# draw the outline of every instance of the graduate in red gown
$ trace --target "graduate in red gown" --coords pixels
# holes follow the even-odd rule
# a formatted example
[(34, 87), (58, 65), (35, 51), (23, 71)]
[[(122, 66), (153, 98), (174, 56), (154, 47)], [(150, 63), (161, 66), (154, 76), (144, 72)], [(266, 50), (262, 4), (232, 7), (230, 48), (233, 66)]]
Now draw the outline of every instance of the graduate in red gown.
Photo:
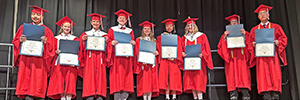
[[(237, 100), (238, 98), (238, 91), (242, 91), (243, 95), (243, 100), (250, 100), (250, 95), (248, 91), (251, 90), (251, 77), (248, 62), (250, 58), (249, 49), (248, 51), (249, 43), (249, 33), (243, 29), (241, 29), (241, 34), (245, 35), (244, 36), (245, 42), (245, 47), (241, 48), (227, 48), (227, 44), (226, 37), (231, 32), (229, 31), (225, 31), (223, 35), (221, 37), (218, 46), (218, 54), (224, 59), (225, 71), (228, 92), (230, 92), (230, 100)], [(240, 24), (240, 16), (235, 14), (231, 16), (224, 18), (230, 22), (229, 26), (230, 25), (236, 25)]]
[[(282, 91), (282, 81), (281, 66), (281, 62), (279, 61), (282, 61), (283, 65), (287, 65), (286, 53), (285, 49), (287, 45), (287, 38), (281, 26), (277, 24), (268, 21), (269, 19), (269, 11), (273, 8), (262, 4), (253, 12), (258, 13), (258, 17), (261, 22), (261, 23), (251, 29), (250, 36), (250, 43), (254, 45), (250, 48), (251, 57), (250, 61), (252, 65), (256, 64), (257, 81), (257, 85), (258, 93), (265, 95), (262, 97), (266, 100), (279, 100), (279, 95)], [(274, 36), (275, 34), (275, 41), (274, 39), (275, 47), (275, 56), (273, 57), (255, 57), (255, 30), (258, 29), (267, 29), (272, 27), (275, 31)]]
[(34, 100), (32, 99), (37, 98), (41, 99), (45, 98), (45, 95), (47, 87), (47, 73), (48, 71), (49, 73), (51, 64), (50, 63), (55, 54), (54, 45), (54, 37), (52, 32), (49, 28), (44, 25), (42, 20), (44, 17), (44, 12), (48, 13), (50, 12), (46, 10), (36, 6), (30, 5), (33, 9), (31, 13), (31, 20), (34, 21), (30, 24), (36, 25), (43, 26), (45, 27), (44, 36), (41, 37), (41, 39), (44, 44), (42, 57), (20, 55), (19, 53), (21, 45), (22, 42), (26, 41), (26, 37), (23, 34), (23, 25), (21, 25), (17, 31), (12, 43), (14, 46), (14, 65), (15, 67), (19, 67), (17, 85), (15, 94), (20, 98), (22, 98), (28, 100)]
[(137, 81), (136, 79), (137, 87), (137, 96), (139, 97), (143, 96), (144, 100), (151, 100), (151, 97), (155, 97), (159, 95), (158, 80), (158, 57), (158, 51), (154, 51), (153, 54), (156, 55), (155, 63), (154, 65), (150, 64), (143, 63), (138, 61), (139, 54), (140, 40), (144, 40), (156, 42), (156, 40), (154, 37), (154, 33), (153, 29), (155, 25), (154, 24), (147, 21), (145, 21), (139, 25), (143, 27), (142, 31), (141, 36), (136, 39), (135, 54), (136, 62), (137, 62), (135, 67), (134, 68), (134, 73), (138, 74), (137, 75)]
[(93, 28), (92, 29), (81, 34), (80, 39), (81, 43), (80, 44), (80, 51), (81, 53), (80, 64), (79, 77), (80, 75), (83, 79), (83, 90), (82, 97), (87, 99), (85, 100), (94, 100), (94, 98), (97, 98), (97, 100), (103, 100), (103, 96), (105, 99), (107, 91), (106, 70), (107, 63), (106, 56), (109, 51), (105, 48), (106, 50), (104, 51), (86, 50), (86, 41), (88, 38), (88, 36), (96, 36), (105, 37), (106, 40), (108, 40), (107, 33), (106, 33), (100, 30), (100, 25), (102, 26), (102, 30), (103, 30), (102, 18), (105, 18), (105, 16), (95, 13), (87, 15), (91, 17), (91, 22), (90, 22)]
[[(161, 59), (161, 55), (157, 58), (159, 59), (158, 61), (160, 65), (159, 70), (159, 84), (160, 94), (166, 94), (166, 100), (170, 100), (169, 93), (170, 95), (170, 89), (171, 91), (173, 96), (172, 98), (173, 100), (177, 100), (176, 97), (176, 95), (178, 95), (182, 93), (182, 86), (181, 75), (180, 66), (183, 64), (182, 53), (181, 39), (180, 36), (177, 36), (177, 59), (170, 58), (168, 59)], [(165, 23), (165, 29), (167, 31), (160, 35), (162, 35), (175, 34), (174, 23), (177, 20), (173, 19), (167, 19), (161, 22), (164, 23)], [(161, 36), (158, 36), (157, 39), (157, 47), (159, 54), (162, 54), (161, 53)]]
[(201, 59), (201, 70), (185, 70), (183, 76), (183, 84), (184, 92), (189, 93), (193, 93), (193, 96), (195, 100), (203, 100), (203, 93), (207, 92), (206, 91), (207, 79), (207, 71), (206, 67), (210, 68), (208, 69), (213, 69), (213, 64), (211, 55), (211, 51), (210, 47), (209, 42), (206, 35), (203, 33), (198, 31), (198, 28), (195, 22), (199, 18), (190, 18), (190, 17), (184, 21), (182, 21), (186, 23), (185, 31), (185, 35), (182, 38), (182, 46), (183, 50), (182, 52), (182, 56), (185, 57), (187, 55), (183, 52), (185, 51), (185, 46), (192, 45), (201, 44), (201, 54), (199, 54), (199, 56)]
[(121, 32), (125, 34), (130, 34), (132, 39), (130, 43), (134, 46), (135, 44), (134, 37), (134, 33), (132, 29), (127, 27), (126, 26), (127, 20), (129, 20), (129, 26), (131, 26), (129, 17), (132, 16), (131, 14), (122, 9), (121, 9), (115, 13), (118, 16), (117, 21), (119, 24), (116, 26), (111, 27), (108, 32), (109, 41), (108, 46), (109, 51), (108, 58), (106, 59), (110, 59), (110, 60), (109, 64), (112, 64), (112, 66), (107, 66), (110, 67), (110, 94), (114, 94), (114, 100), (119, 100), (119, 99), (123, 100), (128, 98), (129, 94), (133, 93), (134, 92), (133, 75), (133, 66), (135, 65), (133, 59), (135, 57), (125, 57), (115, 56), (115, 47), (118, 43), (119, 42), (115, 40), (114, 36), (114, 32)]
[(77, 66), (69, 65), (60, 65), (58, 62), (58, 55), (61, 51), (59, 49), (59, 41), (62, 40), (68, 40), (79, 41), (79, 38), (75, 37), (77, 36), (72, 35), (72, 27), (76, 24), (67, 16), (65, 16), (65, 17), (58, 21), (56, 24), (61, 27), (57, 36), (55, 36), (55, 40), (54, 42), (55, 48), (55, 52), (56, 54), (53, 60), (52, 59), (52, 63), (54, 67), (51, 68), (50, 77), (47, 93), (47, 96), (51, 98), (52, 99), (71, 100), (71, 99), (76, 97), (76, 91), (77, 71)]

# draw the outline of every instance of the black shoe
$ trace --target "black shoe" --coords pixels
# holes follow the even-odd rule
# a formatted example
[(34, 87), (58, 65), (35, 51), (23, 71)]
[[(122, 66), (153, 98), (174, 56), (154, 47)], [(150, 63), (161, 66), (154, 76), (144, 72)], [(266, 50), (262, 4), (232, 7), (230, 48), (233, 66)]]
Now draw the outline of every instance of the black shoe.
[(251, 100), (250, 97), (244, 97), (243, 95), (242, 100)]
[(250, 95), (248, 89), (244, 88), (242, 88), (241, 91), (243, 95), (242, 100), (250, 100)]
[(230, 91), (230, 100), (238, 100), (238, 93), (235, 89), (234, 91)]
[(35, 100), (30, 96), (26, 96), (25, 99), (26, 100)]
[(263, 92), (263, 99), (266, 100), (273, 100), (270, 98), (272, 98), (269, 92)]
[(172, 100), (177, 100), (177, 98), (173, 98)]
[(279, 98), (279, 92), (274, 92), (270, 93), (273, 94), (271, 96), (272, 100), (279, 100), (280, 96)]
[(171, 100), (168, 98), (164, 99), (167, 100)]

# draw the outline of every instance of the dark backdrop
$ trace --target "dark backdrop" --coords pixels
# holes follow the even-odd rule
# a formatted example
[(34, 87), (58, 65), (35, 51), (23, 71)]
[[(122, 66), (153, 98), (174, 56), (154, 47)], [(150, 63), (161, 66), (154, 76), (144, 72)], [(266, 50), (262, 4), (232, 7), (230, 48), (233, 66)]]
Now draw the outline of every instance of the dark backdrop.
[[(300, 33), (298, 29), (300, 28), (300, 13), (299, 0), (18, 0), (17, 15), (17, 28), (23, 23), (31, 23), (30, 14), (32, 9), (27, 5), (36, 5), (51, 11), (45, 14), (44, 24), (49, 27), (53, 32), (55, 36), (60, 28), (55, 23), (64, 16), (69, 16), (76, 24), (74, 27), (74, 32), (77, 37), (83, 32), (91, 29), (90, 18), (85, 15), (96, 12), (104, 15), (108, 18), (103, 18), (104, 30), (106, 33), (111, 26), (117, 25), (116, 18), (114, 12), (122, 8), (134, 15), (131, 18), (132, 26), (136, 37), (140, 36), (141, 28), (137, 25), (146, 20), (155, 23), (155, 36), (158, 36), (164, 29), (164, 25), (160, 22), (167, 18), (173, 18), (179, 20), (175, 23), (177, 32), (181, 37), (184, 33), (185, 24), (181, 22), (189, 16), (200, 18), (196, 22), (200, 31), (204, 32), (208, 37), (210, 43), (211, 49), (215, 50), (220, 37), (223, 34), (224, 28), (228, 23), (224, 18), (233, 14), (237, 14), (241, 16), (241, 23), (244, 24), (246, 30), (250, 31), (251, 28), (259, 23), (257, 16), (253, 11), (261, 4), (265, 4), (274, 7), (270, 12), (270, 21), (281, 25), (285, 32), (288, 38), (288, 45), (286, 49), (288, 60), (288, 66), (282, 68), (283, 82), (289, 82), (282, 87), (283, 92), (281, 95), (281, 100), (299, 100), (300, 74), (300, 56), (299, 45)], [(15, 0), (0, 0), (0, 42), (5, 43), (10, 43), (13, 37), (14, 7)], [(211, 100), (229, 100), (229, 96), (226, 87), (212, 87), (211, 96), (212, 96)], [(226, 84), (224, 70), (212, 70), (211, 73), (211, 78), (212, 84)], [(252, 90), (251, 92), (252, 100), (262, 100), (260, 96), (257, 94), (256, 83), (256, 78), (255, 67), (251, 69), (252, 79)], [(0, 64), (7, 64), (7, 59), (8, 49), (4, 46), (0, 46)], [(215, 68), (223, 66), (223, 61), (216, 53), (212, 53)], [(0, 86), (5, 87), (6, 68), (0, 68)], [(10, 87), (15, 87), (17, 68), (13, 68), (13, 74), (10, 75)], [(82, 79), (78, 77), (78, 85), (77, 100), (81, 100), (81, 93)], [(192, 94), (184, 94), (180, 96), (180, 100), (188, 100), (192, 99)], [(18, 100), (14, 95), (14, 91), (9, 91), (10, 96), (9, 99), (14, 100)], [(130, 95), (130, 100), (142, 99), (140, 98), (136, 98), (136, 94)], [(0, 90), (0, 99), (4, 99), (5, 92)], [(208, 89), (204, 99), (208, 100)], [(160, 96), (156, 99), (162, 100), (165, 96)], [(108, 99), (112, 100), (112, 96), (108, 95)], [(106, 72), (110, 72), (108, 68)]]

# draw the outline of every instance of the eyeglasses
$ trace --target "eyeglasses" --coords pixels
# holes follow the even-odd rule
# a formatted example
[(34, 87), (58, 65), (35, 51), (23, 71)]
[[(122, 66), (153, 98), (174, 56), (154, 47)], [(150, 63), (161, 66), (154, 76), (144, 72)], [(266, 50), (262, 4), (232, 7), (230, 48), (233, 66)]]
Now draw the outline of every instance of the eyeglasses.
[(231, 23), (237, 23), (237, 20), (233, 20), (231, 21), (229, 22)]
[(265, 11), (264, 12), (260, 12), (257, 14), (261, 15), (265, 15), (269, 12)]

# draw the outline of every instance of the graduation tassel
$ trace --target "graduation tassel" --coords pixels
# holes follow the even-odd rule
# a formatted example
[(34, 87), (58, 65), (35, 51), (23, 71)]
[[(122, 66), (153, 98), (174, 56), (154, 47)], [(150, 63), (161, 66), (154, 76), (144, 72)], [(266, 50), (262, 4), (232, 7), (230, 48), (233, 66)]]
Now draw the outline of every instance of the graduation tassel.
[(129, 27), (131, 27), (131, 22), (129, 17), (130, 17), (128, 14), (128, 19)]
[(91, 58), (91, 51), (89, 51), (89, 58)]
[(43, 10), (41, 10), (41, 24), (43, 24)]
[(73, 34), (73, 21), (71, 21), (71, 34)]
[(231, 48), (231, 57), (234, 58), (233, 51)]
[(173, 26), (173, 31), (174, 29), (173, 34), (175, 34), (176, 33), (175, 24)]
[(154, 26), (152, 22), (152, 33), (154, 36)]
[(241, 53), (243, 56), (244, 53), (243, 48), (241, 48)]
[(102, 17), (100, 15), (101, 26), (102, 30), (104, 30), (103, 26)]
[(240, 16), (238, 14), (238, 24), (240, 24)]

